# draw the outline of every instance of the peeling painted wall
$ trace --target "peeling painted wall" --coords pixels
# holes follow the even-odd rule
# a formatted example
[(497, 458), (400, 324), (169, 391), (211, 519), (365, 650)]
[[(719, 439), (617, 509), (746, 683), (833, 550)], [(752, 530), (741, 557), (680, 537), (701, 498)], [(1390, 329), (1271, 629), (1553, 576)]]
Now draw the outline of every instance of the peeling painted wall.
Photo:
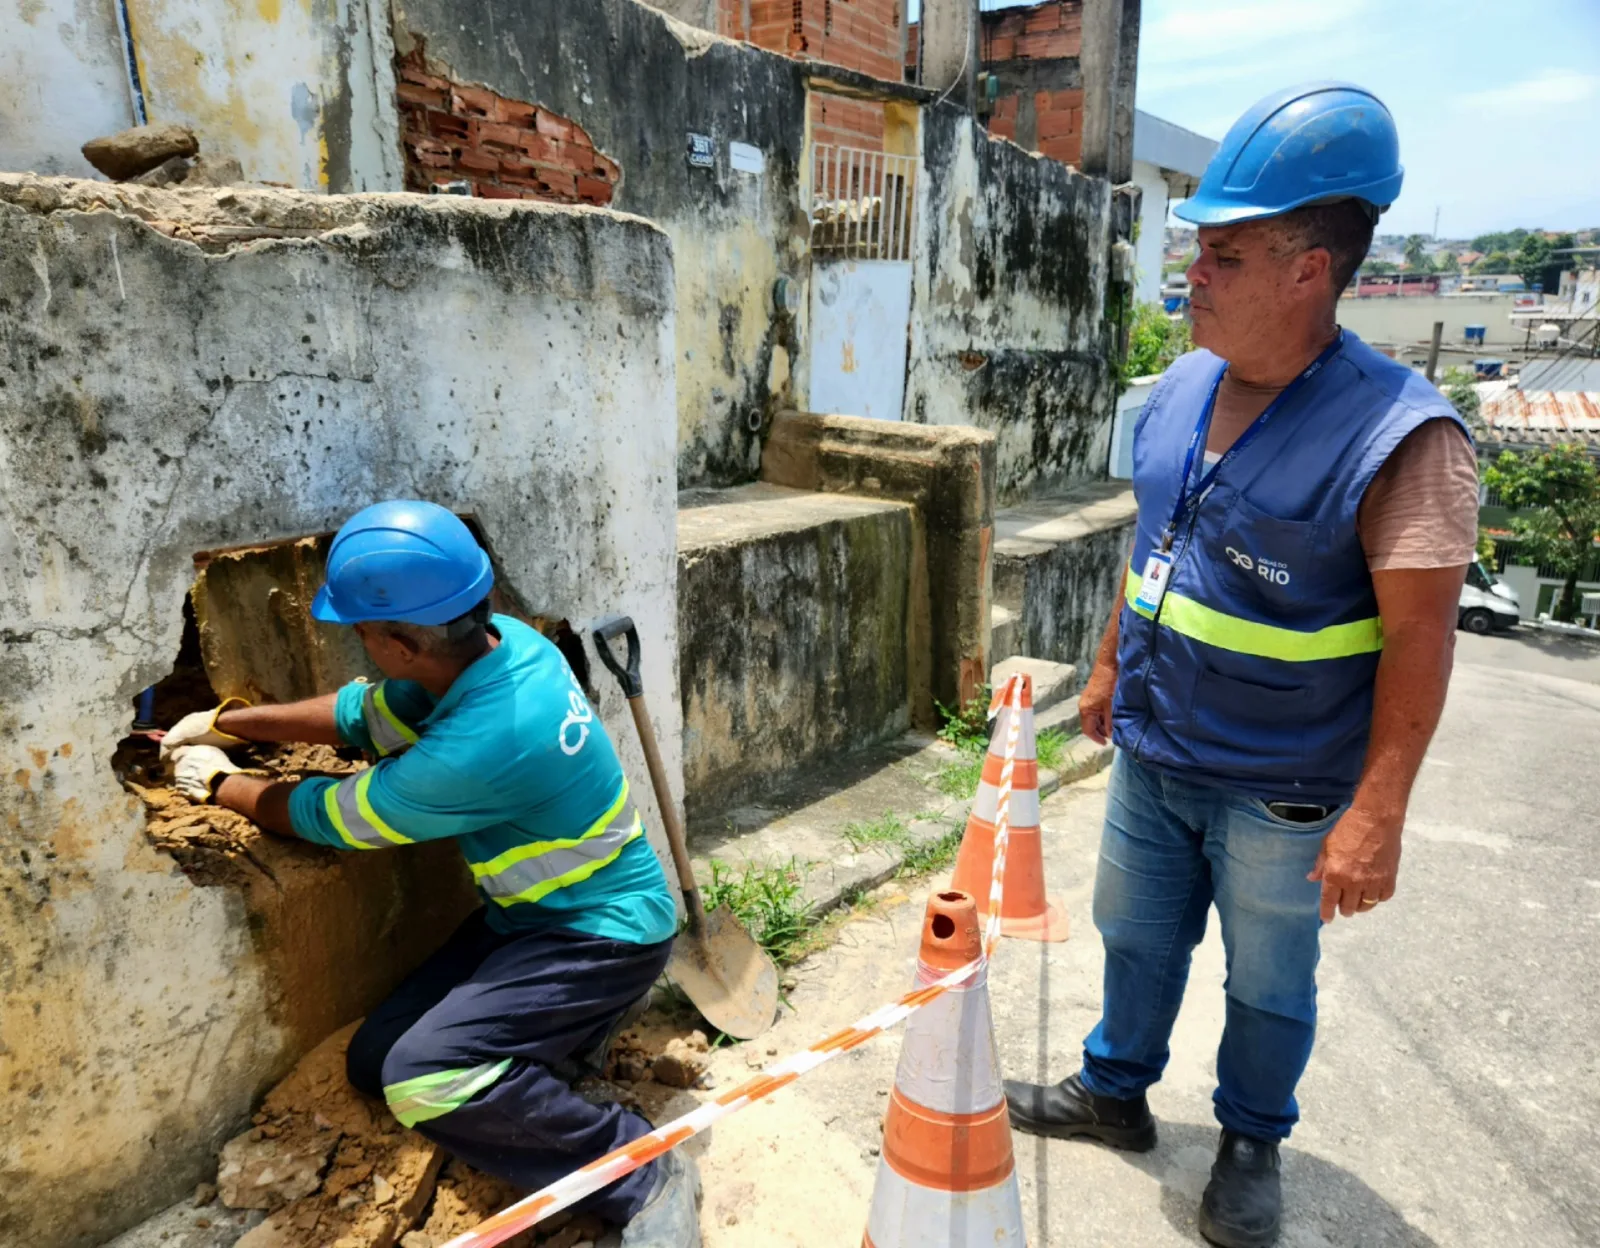
[(79, 152), (84, 141), (134, 125), (131, 103), (112, 0), (0, 0), (0, 169), (98, 177)]
[[(387, 8), (380, 0), (254, 0), (220, 5), (202, 0), (128, 0), (130, 25), (150, 121), (189, 124), (200, 138), (202, 155), (238, 158), (247, 179), (335, 192), (400, 189), (401, 177)], [(0, 168), (95, 176), (78, 151), (84, 141), (134, 125), (121, 41), (111, 0), (0, 0), (0, 29), (7, 33), (0, 50)]]
[(906, 419), (933, 424), (971, 424), (996, 433), (998, 490), (1004, 499), (1104, 475), (1115, 392), (1115, 368), (1105, 310), (1111, 204), (1109, 185), (987, 135), (959, 110), (946, 106), (924, 110), (922, 129), (925, 172), (919, 183)]
[[(677, 698), (672, 261), (668, 238), (648, 223), (605, 211), (418, 196), (325, 197), (266, 191), (172, 193), (0, 175), (0, 928), (0, 1243), (45, 1248), (96, 1244), (205, 1178), (217, 1142), (241, 1126), (259, 1089), (298, 1055), (291, 1028), (272, 1015), (271, 969), (254, 950), (252, 918), (239, 892), (193, 884), (147, 842), (139, 803), (119, 786), (108, 761), (133, 718), (130, 698), (172, 668), (194, 552), (330, 530), (363, 504), (390, 495), (421, 495), (475, 515), (527, 607), (581, 622), (618, 610), (633, 615), (645, 639), (645, 680), (670, 776), (682, 771)], [(599, 707), (643, 799), (646, 773), (620, 692), (603, 680)], [(239, 244), (252, 229), (299, 234)], [(140, 217), (196, 240), (167, 237)]]
[[(403, 54), (417, 38), (445, 76), (553, 110), (585, 128), (599, 150), (622, 166), (613, 206), (651, 218), (672, 236), (677, 272), (678, 479), (681, 487), (750, 480), (759, 468), (761, 433), (774, 411), (795, 401), (790, 379), (806, 375), (798, 357), (805, 338), (804, 316), (785, 317), (774, 307), (773, 288), (780, 275), (798, 283), (803, 310), (807, 228), (800, 192), (807, 106), (803, 65), (681, 24), (633, 0), (397, 0), (394, 19), (395, 41)], [(756, 174), (731, 167), (728, 144), (737, 141), (761, 150), (765, 169)], [(687, 161), (688, 134), (708, 135), (715, 144), (715, 167), (693, 168)]]

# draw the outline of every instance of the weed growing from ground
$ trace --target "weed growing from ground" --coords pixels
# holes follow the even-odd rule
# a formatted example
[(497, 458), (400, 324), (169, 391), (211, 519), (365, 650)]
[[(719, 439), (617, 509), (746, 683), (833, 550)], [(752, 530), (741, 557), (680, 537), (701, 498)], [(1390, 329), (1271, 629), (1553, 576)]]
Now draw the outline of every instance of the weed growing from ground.
[(804, 955), (801, 945), (814, 920), (803, 894), (805, 872), (794, 859), (782, 866), (746, 864), (740, 872), (716, 858), (710, 862), (712, 879), (704, 894), (704, 905), (708, 911), (725, 904), (757, 941), (780, 965), (788, 965)]
[(870, 846), (903, 847), (911, 842), (910, 828), (893, 811), (886, 811), (880, 819), (869, 822), (855, 822), (845, 826), (842, 833), (854, 852), (858, 853)]
[(953, 864), (960, 846), (964, 830), (960, 824), (950, 827), (939, 839), (908, 847), (898, 875), (902, 877), (928, 874), (942, 870)]

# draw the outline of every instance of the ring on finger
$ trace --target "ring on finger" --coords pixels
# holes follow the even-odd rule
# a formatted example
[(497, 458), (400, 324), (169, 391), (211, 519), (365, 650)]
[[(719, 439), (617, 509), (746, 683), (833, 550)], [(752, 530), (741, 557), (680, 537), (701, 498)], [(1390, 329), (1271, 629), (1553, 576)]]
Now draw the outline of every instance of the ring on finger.
[(1379, 903), (1379, 899), (1371, 898), (1363, 898), (1359, 903), (1359, 908), (1364, 910), (1373, 908)]

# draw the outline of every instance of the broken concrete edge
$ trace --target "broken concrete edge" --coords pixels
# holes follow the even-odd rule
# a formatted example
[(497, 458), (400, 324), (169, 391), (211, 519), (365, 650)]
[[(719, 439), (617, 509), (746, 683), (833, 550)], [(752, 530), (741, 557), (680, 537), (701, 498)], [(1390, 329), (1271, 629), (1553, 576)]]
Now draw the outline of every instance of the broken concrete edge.
[[(804, 892), (808, 917), (815, 922), (897, 876), (911, 851), (933, 845), (958, 824), (964, 827), (976, 798), (947, 801), (940, 821), (916, 820), (907, 824), (911, 834), (906, 844), (875, 847), (860, 851), (851, 850), (843, 836), (836, 837), (840, 848), (826, 880), (811, 871), (821, 860), (795, 864), (807, 872)], [(1039, 797), (1041, 801), (1064, 787), (1088, 779), (1109, 767), (1115, 754), (1112, 744), (1098, 745), (1079, 735), (1066, 744), (1061, 770), (1039, 769)], [(711, 856), (690, 855), (696, 876), (703, 889), (711, 876)], [(780, 851), (769, 855), (768, 862), (780, 861), (784, 856)], [(1062, 724), (1076, 720), (1075, 707), (1071, 716), (1062, 715)], [(907, 739), (922, 739), (910, 733)]]
[(179, 244), (285, 244), (382, 225), (394, 219), (420, 213), (460, 221), (462, 214), (498, 219), (521, 215), (580, 215), (612, 218), (660, 235), (662, 244), (670, 249), (672, 241), (659, 224), (647, 218), (605, 207), (526, 200), (503, 200), (397, 192), (320, 195), (267, 186), (168, 188), (80, 179), (0, 172), (0, 205), (9, 204), (36, 215), (109, 212), (139, 222)]

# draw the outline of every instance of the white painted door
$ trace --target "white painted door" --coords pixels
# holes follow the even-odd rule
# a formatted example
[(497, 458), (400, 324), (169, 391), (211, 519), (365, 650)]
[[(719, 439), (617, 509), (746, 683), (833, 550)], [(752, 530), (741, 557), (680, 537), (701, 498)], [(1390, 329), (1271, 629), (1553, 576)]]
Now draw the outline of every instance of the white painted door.
[(912, 221), (919, 164), (915, 158), (862, 149), (820, 144), (813, 146), (811, 169), (811, 250), (813, 259), (809, 331), (809, 410), (900, 421), (904, 397), (912, 280), (911, 255)]
[(814, 263), (811, 283), (809, 408), (812, 412), (901, 420), (908, 344), (912, 273), (910, 261), (831, 260)]

